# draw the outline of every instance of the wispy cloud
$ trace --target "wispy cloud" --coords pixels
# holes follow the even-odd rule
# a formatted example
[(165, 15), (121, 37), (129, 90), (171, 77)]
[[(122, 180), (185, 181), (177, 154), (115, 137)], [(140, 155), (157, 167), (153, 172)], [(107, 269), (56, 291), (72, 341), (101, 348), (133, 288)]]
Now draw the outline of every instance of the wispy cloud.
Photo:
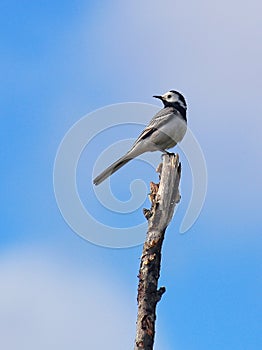
[(0, 271), (1, 279), (0, 318), (1, 348), (10, 350), (23, 349), (61, 349), (65, 350), (78, 349), (126, 349), (131, 348), (135, 331), (134, 312), (116, 286), (109, 283), (108, 277), (96, 276), (94, 269), (87, 268), (86, 275), (80, 274), (69, 265), (63, 262), (51, 259), (38, 251), (33, 254), (26, 252), (16, 252), (2, 258)]

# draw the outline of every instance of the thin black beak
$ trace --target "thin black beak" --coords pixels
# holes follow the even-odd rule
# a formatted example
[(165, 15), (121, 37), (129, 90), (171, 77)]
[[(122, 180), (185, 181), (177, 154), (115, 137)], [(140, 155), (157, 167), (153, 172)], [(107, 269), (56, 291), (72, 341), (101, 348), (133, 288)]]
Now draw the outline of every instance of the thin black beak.
[(152, 97), (157, 98), (163, 101), (163, 97), (161, 96), (155, 95)]

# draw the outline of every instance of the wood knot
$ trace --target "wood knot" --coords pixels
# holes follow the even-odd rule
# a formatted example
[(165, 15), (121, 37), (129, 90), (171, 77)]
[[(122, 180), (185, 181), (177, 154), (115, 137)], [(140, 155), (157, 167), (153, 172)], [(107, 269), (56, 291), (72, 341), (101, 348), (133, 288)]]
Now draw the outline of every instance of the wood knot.
[(152, 214), (151, 210), (144, 208), (143, 209), (143, 213), (146, 219), (148, 220), (152, 215)]
[(145, 315), (143, 318), (141, 324), (142, 322), (142, 329), (144, 329), (146, 333), (150, 336), (152, 336), (154, 332), (153, 327), (154, 323), (153, 322), (148, 315)]
[(165, 293), (166, 289), (165, 287), (161, 287), (157, 290), (156, 299), (158, 303), (161, 299), (163, 294)]
[(152, 204), (154, 204), (156, 200), (156, 196), (158, 192), (159, 186), (159, 184), (155, 184), (154, 182), (150, 182), (150, 189), (149, 200), (150, 200)]

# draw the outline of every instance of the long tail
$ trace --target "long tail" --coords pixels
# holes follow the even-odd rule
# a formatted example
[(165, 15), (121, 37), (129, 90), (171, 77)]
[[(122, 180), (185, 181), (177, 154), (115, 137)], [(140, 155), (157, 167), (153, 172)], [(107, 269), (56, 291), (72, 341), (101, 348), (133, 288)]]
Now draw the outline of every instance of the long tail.
[(128, 153), (127, 153), (107, 168), (99, 175), (93, 180), (93, 182), (95, 185), (99, 185), (101, 183), (107, 178), (114, 173), (128, 162), (134, 158), (134, 156), (132, 156)]

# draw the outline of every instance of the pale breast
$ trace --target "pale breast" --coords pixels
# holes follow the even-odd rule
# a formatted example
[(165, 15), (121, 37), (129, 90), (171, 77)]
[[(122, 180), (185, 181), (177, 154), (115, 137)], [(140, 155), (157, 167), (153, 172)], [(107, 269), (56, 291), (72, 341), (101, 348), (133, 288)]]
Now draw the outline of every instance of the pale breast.
[(173, 147), (179, 142), (182, 140), (186, 132), (187, 126), (186, 122), (181, 118), (179, 117), (174, 117), (165, 124), (161, 126), (161, 128), (156, 132), (154, 136), (155, 136), (153, 141), (157, 144), (162, 144), (164, 149)]

